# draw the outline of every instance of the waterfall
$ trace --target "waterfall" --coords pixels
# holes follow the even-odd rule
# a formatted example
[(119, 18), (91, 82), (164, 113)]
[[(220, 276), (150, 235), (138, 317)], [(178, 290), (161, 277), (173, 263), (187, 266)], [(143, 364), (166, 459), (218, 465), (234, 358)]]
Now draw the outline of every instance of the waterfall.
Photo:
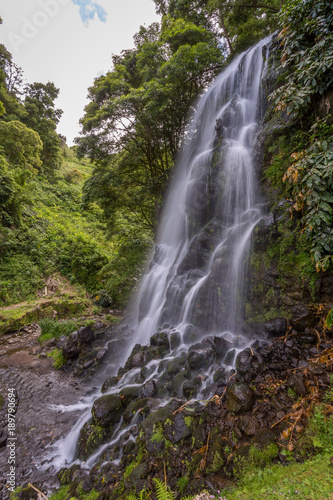
[(240, 334), (243, 315), (246, 269), (246, 263), (252, 231), (262, 216), (257, 204), (257, 182), (253, 161), (253, 148), (260, 118), (260, 82), (265, 69), (263, 49), (269, 40), (265, 39), (254, 47), (237, 57), (226, 70), (222, 72), (213, 85), (200, 100), (188, 132), (185, 146), (179, 160), (163, 213), (154, 254), (142, 282), (133, 310), (131, 328), (135, 333), (135, 342), (148, 343), (151, 336), (165, 324), (174, 326), (182, 335), (182, 341), (186, 345), (211, 333), (232, 336)]
[[(216, 365), (209, 355), (200, 366), (200, 387), (196, 393), (196, 399), (211, 397), (214, 370), (222, 366), (225, 371), (233, 367), (236, 354), (250, 343), (243, 330), (247, 259), (253, 230), (262, 216), (258, 203), (257, 182), (253, 161), (255, 140), (261, 118), (262, 81), (267, 64), (269, 37), (236, 58), (198, 102), (196, 111), (192, 118), (165, 205), (155, 248), (129, 316), (118, 328), (118, 337), (111, 340), (112, 362), (107, 369), (109, 377), (118, 373), (117, 382), (105, 390), (104, 395), (120, 395), (123, 390), (137, 390), (152, 383), (157, 406), (164, 403), (172, 396), (186, 396), (184, 386), (196, 377), (198, 366), (193, 366), (190, 357), (197, 354), (204, 356), (200, 343), (208, 335), (217, 349)], [(82, 413), (72, 431), (52, 448), (43, 467), (49, 467), (52, 463), (57, 469), (77, 458), (77, 442), (80, 430), (91, 419), (91, 406), (101, 395), (99, 390), (81, 403)], [(124, 427), (121, 419), (110, 433), (110, 440), (91, 455), (86, 464), (91, 467), (105, 449), (116, 443), (120, 436), (128, 434), (128, 439), (135, 439), (130, 434), (136, 423), (135, 419)], [(131, 351), (145, 361), (136, 365), (128, 361), (120, 371)], [(73, 411), (76, 407), (66, 409), (58, 407), (62, 411)], [(151, 341), (156, 332), (161, 337)], [(179, 384), (172, 384), (179, 374)], [(164, 351), (158, 347), (162, 340)]]

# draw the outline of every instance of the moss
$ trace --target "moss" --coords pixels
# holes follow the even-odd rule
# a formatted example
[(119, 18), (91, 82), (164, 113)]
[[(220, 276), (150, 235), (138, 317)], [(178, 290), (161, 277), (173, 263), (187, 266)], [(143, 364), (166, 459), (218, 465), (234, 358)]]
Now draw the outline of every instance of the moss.
[(0, 411), (2, 408), (4, 403), (4, 399), (2, 395), (0, 393)]
[(185, 423), (187, 427), (190, 427), (194, 419), (192, 418), (194, 417), (188, 416), (184, 418)]
[(161, 442), (165, 441), (165, 437), (164, 436), (162, 427), (158, 424), (155, 424), (153, 434), (151, 438), (151, 441), (156, 442)]
[(66, 318), (87, 311), (91, 305), (90, 300), (78, 298), (74, 300), (70, 299), (64, 299), (59, 298), (44, 302), (35, 301), (30, 303), (8, 308), (4, 308), (0, 310), (0, 334), (18, 330), (23, 327), (41, 319), (54, 317), (56, 311), (58, 318)]

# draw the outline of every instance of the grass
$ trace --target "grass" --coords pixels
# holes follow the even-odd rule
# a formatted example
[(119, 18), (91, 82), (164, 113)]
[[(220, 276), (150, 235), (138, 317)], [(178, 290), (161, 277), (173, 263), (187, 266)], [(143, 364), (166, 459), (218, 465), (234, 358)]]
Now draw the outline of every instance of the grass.
[(283, 498), (287, 499), (312, 500), (333, 500), (333, 469), (330, 463), (331, 453), (325, 453), (317, 456), (302, 463), (294, 463), (287, 466), (279, 465), (270, 466), (253, 472), (243, 477), (241, 486), (233, 491), (223, 491), (220, 496), (228, 500), (257, 500), (260, 498), (265, 498), (265, 500), (273, 500)]
[(49, 318), (46, 318), (39, 321), (39, 325), (41, 329), (41, 334), (38, 339), (41, 344), (44, 342), (53, 338), (59, 338), (63, 335), (67, 336), (71, 333), (76, 330), (78, 326), (78, 322), (72, 319), (66, 320), (62, 320), (56, 321)]
[(61, 350), (60, 350), (56, 348), (55, 349), (48, 353), (47, 356), (52, 358), (53, 360), (53, 367), (57, 370), (61, 368), (66, 362), (66, 360), (63, 355)]

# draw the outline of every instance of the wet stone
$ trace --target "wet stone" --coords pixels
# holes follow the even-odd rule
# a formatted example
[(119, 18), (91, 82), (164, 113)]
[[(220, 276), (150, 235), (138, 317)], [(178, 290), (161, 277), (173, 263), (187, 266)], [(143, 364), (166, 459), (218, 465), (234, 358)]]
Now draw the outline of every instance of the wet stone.
[(142, 389), (138, 386), (127, 386), (129, 387), (125, 387), (119, 392), (121, 399), (123, 405), (126, 406), (131, 402), (140, 397), (140, 389)]
[(170, 337), (170, 344), (171, 350), (176, 349), (181, 343), (181, 334), (177, 331), (173, 331), (175, 332), (171, 332)]
[(252, 364), (252, 360), (253, 358), (251, 350), (249, 348), (244, 350), (237, 355), (236, 362), (236, 369), (238, 373), (243, 374), (250, 370)]
[(92, 413), (94, 422), (102, 427), (106, 427), (115, 423), (119, 421), (124, 409), (122, 402), (121, 396), (118, 394), (113, 394), (109, 395), (103, 396), (95, 401), (92, 408)]
[(141, 396), (144, 398), (150, 397), (154, 397), (154, 396), (156, 392), (156, 385), (155, 380), (151, 379), (144, 384), (141, 389)]
[(304, 331), (305, 329), (313, 326), (315, 322), (315, 314), (308, 310), (306, 306), (301, 304), (296, 305), (291, 307), (292, 317), (290, 321), (293, 328), (300, 332)]
[(305, 378), (303, 374), (301, 373), (294, 373), (290, 375), (288, 379), (288, 385), (294, 390), (298, 397), (299, 396), (305, 396), (308, 392), (308, 390), (305, 383)]
[(242, 413), (248, 411), (252, 409), (254, 403), (254, 399), (253, 392), (249, 386), (244, 383), (240, 382), (229, 386), (227, 390), (226, 397), (226, 405), (229, 411), (233, 413)]
[(285, 318), (278, 317), (270, 320), (264, 323), (264, 327), (266, 332), (272, 337), (285, 335), (287, 330), (287, 322)]
[(168, 439), (173, 443), (177, 443), (182, 439), (189, 436), (191, 433), (191, 423), (188, 426), (182, 413), (176, 414), (171, 423), (166, 422), (164, 428), (164, 433), (167, 439)]
[(77, 334), (79, 343), (88, 344), (92, 342), (94, 340), (95, 336), (94, 332), (91, 327), (87, 326), (88, 327), (83, 327), (79, 328)]
[(106, 392), (106, 391), (115, 386), (116, 386), (120, 379), (119, 378), (119, 377), (114, 376), (106, 379), (103, 384), (101, 390), (102, 393)]
[(209, 367), (214, 358), (214, 353), (212, 349), (197, 349), (199, 350), (194, 350), (189, 353), (187, 359), (188, 364), (190, 369), (193, 370), (197, 370), (204, 367)]
[(68, 338), (66, 343), (64, 343), (62, 347), (63, 355), (67, 361), (75, 358), (79, 355), (80, 351), (79, 343), (78, 338), (78, 332), (76, 331), (70, 334)]

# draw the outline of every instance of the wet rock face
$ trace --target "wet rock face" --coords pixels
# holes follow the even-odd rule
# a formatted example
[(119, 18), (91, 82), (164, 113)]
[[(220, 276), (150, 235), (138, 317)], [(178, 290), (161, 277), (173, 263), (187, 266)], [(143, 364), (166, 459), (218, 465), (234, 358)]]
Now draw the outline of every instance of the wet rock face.
[(180, 413), (177, 413), (172, 420), (166, 422), (164, 428), (164, 433), (167, 439), (168, 439), (173, 443), (177, 443), (181, 440), (191, 435), (192, 428), (191, 424), (193, 419), (188, 416), (189, 420), (186, 424), (186, 418)]
[(253, 407), (254, 403), (254, 399), (253, 392), (247, 384), (240, 382), (229, 386), (227, 390), (226, 397), (226, 404), (229, 411), (236, 414), (240, 413), (244, 413), (248, 411)]
[(94, 423), (103, 427), (108, 427), (108, 426), (118, 422), (124, 410), (124, 405), (123, 407), (121, 396), (117, 394), (113, 394), (109, 395), (103, 396), (95, 401), (93, 405), (92, 411), (92, 415)]

